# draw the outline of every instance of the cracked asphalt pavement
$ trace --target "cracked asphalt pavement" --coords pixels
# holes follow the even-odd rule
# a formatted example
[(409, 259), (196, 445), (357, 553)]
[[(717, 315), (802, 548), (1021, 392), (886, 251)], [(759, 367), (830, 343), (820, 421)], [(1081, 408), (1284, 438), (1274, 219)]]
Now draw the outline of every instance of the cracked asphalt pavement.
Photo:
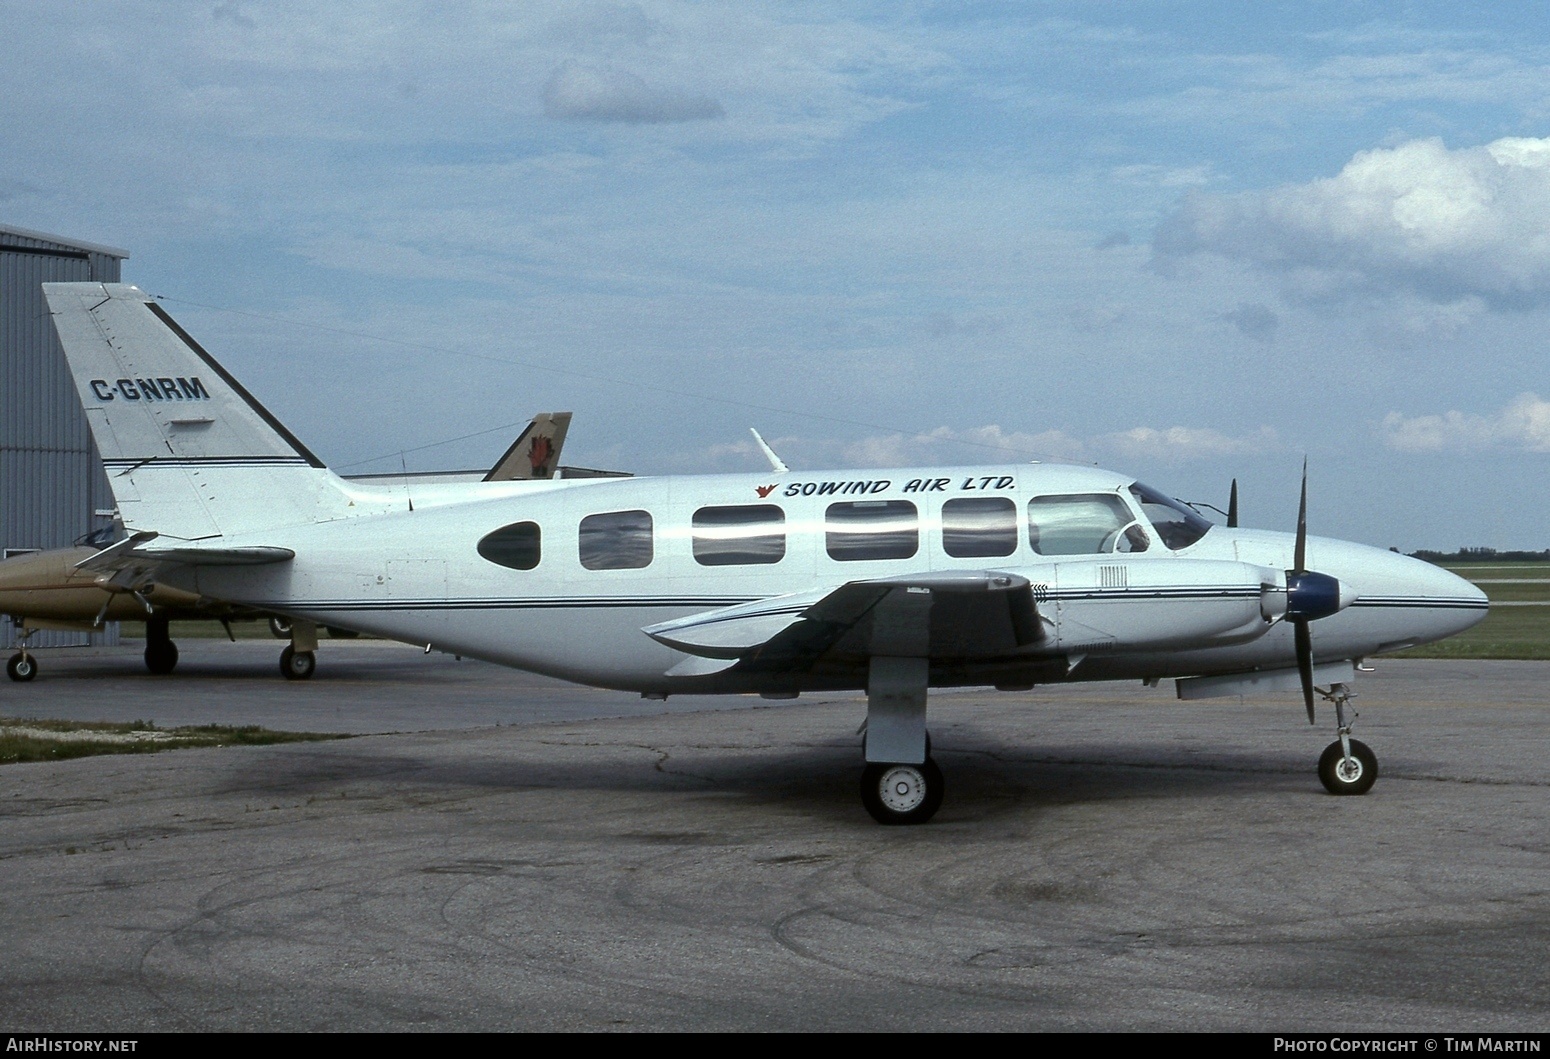
[(39, 680), (2, 691), (1, 715), (234, 724), (361, 733), (348, 741), (97, 758), (0, 768), (1, 1022), (12, 1031), (644, 1029), (1147, 1029), (1543, 1031), (1550, 1013), (1550, 786), (1541, 751), (1550, 725), (1550, 663), (1387, 661), (1359, 684), (1357, 735), (1377, 751), (1382, 776), (1367, 797), (1326, 796), (1314, 772), (1334, 722), (1309, 729), (1298, 697), (1177, 702), (1169, 689), (1125, 685), (933, 694), (932, 741), (949, 789), (941, 814), (922, 828), (880, 828), (858, 803), (860, 695), (814, 695), (792, 702), (697, 698), (655, 703), (373, 642), (324, 643), (314, 681), (279, 680), (275, 644), (186, 642), (176, 676), (145, 676), (132, 648), (44, 652)]

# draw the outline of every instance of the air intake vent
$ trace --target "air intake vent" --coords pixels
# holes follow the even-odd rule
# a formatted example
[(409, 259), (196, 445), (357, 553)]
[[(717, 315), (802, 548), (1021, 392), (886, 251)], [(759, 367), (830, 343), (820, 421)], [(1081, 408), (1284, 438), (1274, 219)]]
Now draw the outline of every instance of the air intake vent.
[(1099, 579), (1099, 588), (1128, 588), (1128, 567), (1121, 565), (1105, 565), (1098, 567)]

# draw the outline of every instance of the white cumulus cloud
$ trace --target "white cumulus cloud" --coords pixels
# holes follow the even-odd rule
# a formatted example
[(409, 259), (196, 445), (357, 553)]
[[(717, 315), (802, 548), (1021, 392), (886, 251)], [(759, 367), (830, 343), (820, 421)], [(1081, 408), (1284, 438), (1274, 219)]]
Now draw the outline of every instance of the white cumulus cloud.
[(544, 109), (547, 116), (554, 119), (646, 124), (714, 119), (725, 116), (724, 108), (712, 98), (649, 85), (640, 77), (626, 70), (614, 68), (595, 68), (567, 62), (555, 70), (544, 90)]
[(1550, 452), (1550, 401), (1542, 400), (1536, 393), (1524, 392), (1494, 415), (1478, 415), (1451, 410), (1443, 414), (1409, 417), (1395, 411), (1386, 416), (1381, 425), (1383, 440), (1390, 449), (1406, 452), (1476, 451), (1493, 448), (1517, 449), (1535, 452)]
[(1498, 305), (1526, 306), (1550, 299), (1550, 138), (1504, 138), (1483, 146), (1451, 150), (1433, 137), (1359, 153), (1334, 177), (1258, 192), (1224, 195), (1194, 193), (1154, 233), (1154, 251), (1161, 266), (1197, 253), (1215, 253), (1293, 275), (1323, 291), (1369, 289), (1412, 292), (1433, 301), (1446, 302), (1476, 296)]

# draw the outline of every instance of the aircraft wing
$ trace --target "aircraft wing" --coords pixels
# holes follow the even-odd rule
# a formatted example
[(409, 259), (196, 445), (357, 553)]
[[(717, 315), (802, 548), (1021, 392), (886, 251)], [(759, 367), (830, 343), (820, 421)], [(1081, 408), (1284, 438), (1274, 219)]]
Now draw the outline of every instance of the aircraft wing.
[(705, 612), (646, 627), (643, 631), (663, 644), (701, 658), (727, 660), (726, 666), (698, 666), (684, 672), (712, 672), (735, 665), (763, 671), (799, 671), (811, 668), (820, 658), (861, 663), (871, 656), (919, 657), (960, 660), (1005, 657), (1042, 643), (1049, 635), (1039, 614), (1032, 585), (1026, 578), (996, 570), (931, 574), (850, 582), (828, 591), (783, 596)]

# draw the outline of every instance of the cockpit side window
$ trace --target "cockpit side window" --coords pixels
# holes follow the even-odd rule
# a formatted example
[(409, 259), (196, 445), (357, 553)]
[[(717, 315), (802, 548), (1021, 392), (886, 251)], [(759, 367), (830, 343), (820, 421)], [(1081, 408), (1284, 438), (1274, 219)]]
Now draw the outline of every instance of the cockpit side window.
[(1213, 524), (1181, 503), (1140, 482), (1131, 486), (1130, 491), (1142, 507), (1143, 512), (1166, 547), (1175, 551), (1189, 547), (1198, 541), (1211, 529)]
[(1043, 555), (1078, 555), (1141, 552), (1147, 549), (1150, 541), (1128, 506), (1117, 494), (1075, 494), (1071, 495), (1036, 497), (1029, 502), (1028, 509), (1030, 545), (1036, 553)]

